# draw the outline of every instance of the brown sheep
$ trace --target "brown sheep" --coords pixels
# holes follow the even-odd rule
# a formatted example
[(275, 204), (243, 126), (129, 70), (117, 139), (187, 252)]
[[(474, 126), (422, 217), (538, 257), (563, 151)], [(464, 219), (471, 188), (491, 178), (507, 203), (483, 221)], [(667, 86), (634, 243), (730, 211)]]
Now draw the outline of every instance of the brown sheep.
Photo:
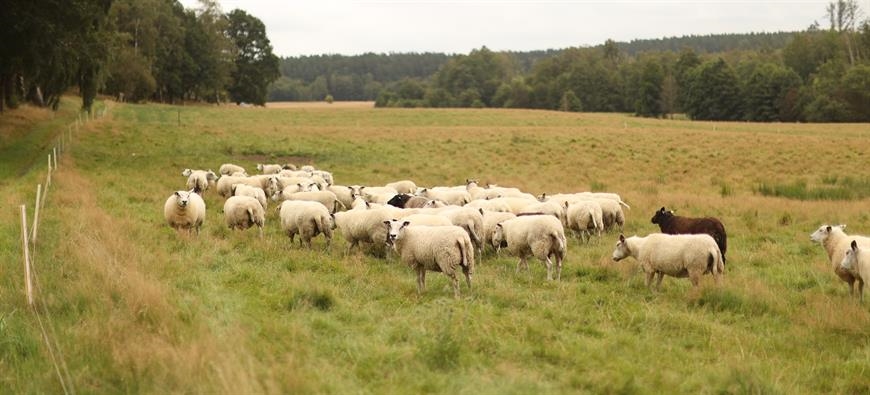
[(663, 207), (655, 213), (651, 220), (652, 224), (658, 224), (662, 233), (669, 234), (708, 234), (715, 240), (722, 254), (724, 265), (727, 246), (727, 236), (724, 226), (719, 219), (711, 217), (698, 218), (684, 217), (674, 215), (674, 212)]

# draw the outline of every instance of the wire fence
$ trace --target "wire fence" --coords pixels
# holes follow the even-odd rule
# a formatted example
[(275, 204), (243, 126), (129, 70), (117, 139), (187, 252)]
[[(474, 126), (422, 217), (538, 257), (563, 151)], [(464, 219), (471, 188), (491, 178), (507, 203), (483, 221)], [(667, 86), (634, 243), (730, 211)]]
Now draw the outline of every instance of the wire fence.
[(28, 306), (36, 318), (47, 351), (64, 394), (75, 394), (75, 388), (64, 357), (50, 312), (41, 296), (47, 292), (40, 287), (37, 267), (38, 235), (40, 220), (40, 214), (45, 212), (45, 207), (52, 180), (53, 173), (59, 169), (60, 163), (57, 157), (71, 151), (74, 146), (74, 140), (86, 123), (105, 117), (110, 109), (109, 102), (105, 102), (104, 106), (89, 113), (79, 113), (78, 117), (63, 130), (59, 134), (47, 157), (47, 169), (44, 184), (36, 185), (36, 197), (33, 207), (33, 216), (28, 229), (27, 204), (20, 204), (22, 246), (24, 269), (25, 294)]

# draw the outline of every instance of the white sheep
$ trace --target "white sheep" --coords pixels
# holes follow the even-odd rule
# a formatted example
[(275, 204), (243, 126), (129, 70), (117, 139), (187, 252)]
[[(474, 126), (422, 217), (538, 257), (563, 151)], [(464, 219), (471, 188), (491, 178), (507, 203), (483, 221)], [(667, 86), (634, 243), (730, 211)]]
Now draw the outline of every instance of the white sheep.
[(870, 248), (860, 248), (856, 240), (852, 240), (849, 249), (846, 250), (844, 257), (840, 264), (843, 269), (847, 270), (857, 277), (858, 283), (858, 292), (859, 300), (863, 301), (863, 292), (865, 282), (870, 282)]
[(497, 249), (506, 248), (510, 254), (520, 257), (517, 267), (517, 271), (523, 266), (530, 270), (527, 261), (529, 255), (536, 257), (544, 263), (547, 269), (547, 279), (552, 281), (552, 263), (551, 256), (555, 257), (556, 263), (557, 281), (561, 278), (562, 262), (567, 252), (567, 244), (563, 227), (560, 221), (553, 216), (545, 215), (536, 215), (532, 216), (524, 216), (504, 221), (498, 224), (493, 235), (492, 243)]
[(484, 211), (482, 215), (483, 217), (483, 240), (485, 245), (493, 246), (492, 239), (498, 224), (504, 221), (511, 219), (516, 218), (515, 214), (508, 212)]
[(400, 218), (406, 221), (410, 222), (411, 225), (416, 226), (450, 226), (454, 225), (449, 218), (441, 215), (435, 214), (426, 214), (419, 213), (415, 214), (411, 214)]
[(394, 189), (398, 194), (413, 194), (417, 189), (417, 185), (413, 181), (409, 180), (402, 180), (386, 184), (385, 187)]
[(188, 234), (195, 230), (198, 235), (206, 215), (206, 209), (205, 204), (200, 195), (192, 191), (177, 191), (168, 197), (164, 205), (164, 217), (168, 225), (178, 231), (182, 229), (186, 230)]
[(463, 207), (448, 206), (437, 212), (441, 215), (448, 218), (453, 224), (462, 228), (468, 233), (472, 242), (477, 249), (478, 255), (482, 255), (483, 245), (483, 211), (478, 209)]
[(268, 201), (265, 192), (261, 188), (244, 184), (234, 184), (232, 188), (232, 196), (247, 196), (255, 198), (260, 203), (264, 210), (268, 209)]
[(674, 235), (658, 233), (654, 233), (644, 237), (633, 236), (626, 238), (621, 234), (611, 258), (616, 262), (630, 256), (637, 259), (646, 276), (646, 285), (650, 289), (653, 277), (657, 275), (655, 290), (659, 289), (662, 279), (665, 274), (676, 278), (689, 277), (693, 285), (697, 287), (703, 274), (712, 273), (715, 281), (719, 282), (719, 275), (724, 274), (724, 265), (721, 253), (718, 246), (713, 238), (706, 234), (684, 234)]
[(854, 285), (856, 281), (862, 279), (850, 271), (843, 268), (840, 264), (845, 256), (846, 250), (850, 249), (850, 244), (852, 240), (856, 241), (858, 246), (867, 248), (870, 247), (870, 237), (855, 235), (847, 235), (844, 231), (847, 225), (828, 225), (826, 224), (821, 226), (814, 232), (810, 235), (810, 239), (815, 242), (820, 243), (826, 251), (835, 274), (849, 285), (850, 295), (855, 295)]
[(351, 250), (360, 243), (371, 243), (375, 248), (380, 249), (385, 246), (386, 240), (386, 230), (384, 229), (383, 222), (396, 217), (393, 210), (385, 208), (375, 208), (366, 210), (352, 210), (334, 213), (336, 227), (340, 230), (342, 235), (349, 243), (346, 253), (350, 253)]
[(517, 214), (521, 213), (525, 207), (531, 205), (539, 203), (538, 199), (530, 199), (526, 197), (501, 197), (492, 199), (489, 201), (496, 202), (492, 204), (506, 204), (510, 208), (510, 212)]
[(232, 196), (232, 186), (235, 184), (245, 184), (263, 189), (264, 191), (268, 189), (270, 180), (269, 181), (269, 176), (257, 175), (258, 176), (246, 177), (223, 176), (218, 179), (216, 186), (217, 191), (220, 196), (225, 197)]
[(265, 224), (265, 212), (262, 206), (255, 198), (247, 196), (233, 196), (226, 200), (223, 210), (227, 226), (231, 229), (239, 229), (244, 230), (256, 225), (259, 229), (259, 234), (262, 239), (263, 235), (263, 228)]
[(256, 166), (257, 170), (261, 172), (261, 174), (277, 174), (283, 170), (283, 166), (278, 164), (262, 164), (258, 163)]
[(355, 201), (355, 197), (352, 192), (353, 191), (351, 187), (343, 185), (329, 185), (325, 190), (333, 192), (336, 196), (339, 201), (346, 207), (352, 207)]
[(354, 186), (352, 186), (352, 195), (362, 195), (368, 202), (372, 203), (385, 204), (398, 193), (394, 188), (386, 187), (355, 186)]
[(326, 240), (327, 249), (331, 243), (332, 237), (332, 231), (335, 227), (334, 219), (325, 207), (318, 202), (306, 201), (292, 201), (288, 200), (283, 202), (279, 208), (279, 216), (281, 223), (281, 227), (293, 243), (296, 234), (300, 234), (300, 243), (306, 244), (308, 248), (311, 248), (311, 239), (315, 237), (319, 234), (323, 234)]
[(499, 212), (511, 212), (511, 207), (506, 201), (502, 200), (497, 200), (477, 199), (465, 204), (465, 207), (480, 208), (486, 211)]
[(440, 200), (450, 205), (462, 206), (471, 201), (471, 195), (465, 190), (440, 190), (432, 188), (421, 188), (417, 190), (416, 195), (435, 200)]
[(502, 196), (498, 190), (492, 190), (480, 187), (476, 180), (470, 179), (466, 179), (466, 190), (469, 194), (473, 200), (483, 200), (495, 198)]
[(459, 283), (456, 271), (460, 266), (465, 276), (468, 287), (472, 289), (472, 279), (474, 271), (474, 256), (473, 247), (467, 233), (459, 227), (453, 226), (409, 226), (411, 222), (395, 220), (383, 221), (386, 226), (387, 234), (387, 243), (391, 245), (398, 254), (402, 262), (415, 269), (417, 276), (418, 294), (425, 291), (425, 271), (439, 271), (449, 278), (453, 287), (455, 299), (460, 297)]
[(219, 174), (224, 175), (230, 175), (234, 173), (243, 173), (247, 174), (246, 170), (242, 167), (234, 164), (229, 163), (225, 163), (220, 166), (219, 170)]
[(314, 170), (311, 174), (312, 178), (316, 179), (318, 178), (323, 180), (323, 190), (327, 186), (334, 184), (334, 179), (332, 173), (322, 170)]
[(593, 231), (600, 238), (604, 229), (603, 216), (601, 207), (597, 201), (591, 200), (578, 200), (574, 201), (565, 201), (566, 215), (566, 227), (578, 233), (582, 239), (588, 242), (591, 238)]
[(197, 193), (201, 193), (208, 189), (209, 187), (214, 185), (217, 179), (217, 175), (211, 170), (195, 170), (187, 168), (189, 169), (183, 169), (182, 176), (188, 177), (187, 182), (187, 190), (193, 190)]
[(271, 200), (280, 202), (286, 200), (287, 200), (287, 196), (300, 192), (317, 192), (319, 191), (314, 184), (306, 184), (301, 183), (297, 184), (293, 184), (285, 186), (284, 188), (272, 193)]
[(550, 215), (560, 220), (563, 225), (563, 227), (567, 225), (566, 218), (566, 207), (555, 201), (549, 201), (545, 202), (538, 202), (524, 206), (517, 215), (528, 214), (539, 214)]
[(286, 194), (282, 193), (274, 195), (272, 200), (280, 201), (285, 200), (308, 201), (313, 201), (318, 202), (328, 209), (330, 213), (334, 213), (340, 209), (347, 209), (337, 198), (334, 193), (327, 191), (305, 191)]

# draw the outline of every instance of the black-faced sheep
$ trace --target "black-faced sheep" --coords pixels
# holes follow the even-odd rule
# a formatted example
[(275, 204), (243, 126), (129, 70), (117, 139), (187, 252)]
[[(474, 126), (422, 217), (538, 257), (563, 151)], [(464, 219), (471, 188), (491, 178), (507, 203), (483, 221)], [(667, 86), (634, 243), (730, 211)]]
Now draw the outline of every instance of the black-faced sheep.
[(658, 224), (662, 233), (671, 234), (708, 234), (715, 240), (722, 254), (723, 263), (726, 259), (727, 243), (727, 236), (724, 226), (720, 220), (713, 217), (695, 218), (678, 216), (672, 211), (663, 207), (655, 213), (651, 220), (652, 224)]

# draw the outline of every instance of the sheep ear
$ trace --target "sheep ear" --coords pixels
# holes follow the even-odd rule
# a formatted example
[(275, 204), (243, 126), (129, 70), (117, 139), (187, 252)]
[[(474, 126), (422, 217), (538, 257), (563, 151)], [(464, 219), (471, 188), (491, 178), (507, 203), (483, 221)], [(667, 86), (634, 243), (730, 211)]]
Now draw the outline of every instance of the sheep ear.
[(659, 210), (661, 213), (665, 213), (666, 212), (666, 208), (665, 207), (661, 207), (661, 209)]
[(386, 220), (382, 222), (389, 227), (391, 223), (391, 221), (390, 220)]
[(619, 237), (619, 242), (625, 242), (625, 240), (624, 235), (620, 234)]
[(851, 248), (853, 251), (857, 251), (858, 246), (856, 240), (853, 240), (851, 243)]
[(180, 197), (181, 197), (181, 196), (178, 191), (175, 191), (174, 194), (175, 196)]
[(827, 232), (831, 232), (832, 231), (832, 227), (831, 226), (827, 226), (826, 229)]
[(410, 223), (409, 221), (408, 221), (404, 221), (402, 225), (403, 228), (411, 224)]
[(484, 215), (484, 211), (483, 208), (479, 208), (479, 211), (481, 215)]
[(846, 224), (841, 224), (837, 226), (842, 230), (845, 230), (846, 228)]
[(569, 207), (569, 202), (567, 201), (566, 200), (564, 205), (566, 209)]
[(499, 228), (503, 228), (503, 225), (500, 223), (499, 222), (496, 226)]

